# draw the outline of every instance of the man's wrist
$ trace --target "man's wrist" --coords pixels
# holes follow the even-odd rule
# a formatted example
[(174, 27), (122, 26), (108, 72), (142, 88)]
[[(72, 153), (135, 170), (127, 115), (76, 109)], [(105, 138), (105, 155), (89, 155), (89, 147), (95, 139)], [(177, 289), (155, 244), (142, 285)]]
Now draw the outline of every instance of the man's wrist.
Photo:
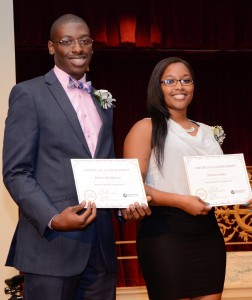
[(54, 230), (52, 226), (52, 223), (53, 219), (59, 214), (56, 214), (56, 215), (52, 217), (47, 226), (52, 230)]

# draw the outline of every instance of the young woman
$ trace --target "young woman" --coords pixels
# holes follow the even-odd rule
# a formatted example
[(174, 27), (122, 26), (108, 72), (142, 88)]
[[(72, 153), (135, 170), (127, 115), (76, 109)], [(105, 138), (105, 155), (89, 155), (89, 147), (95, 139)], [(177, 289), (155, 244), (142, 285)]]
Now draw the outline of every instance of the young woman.
[(224, 240), (217, 223), (214, 213), (214, 209), (197, 196), (189, 195), (189, 189), (184, 164), (183, 157), (193, 155), (219, 155), (223, 153), (219, 144), (215, 139), (211, 127), (202, 123), (191, 121), (187, 116), (187, 109), (192, 100), (194, 91), (194, 76), (191, 66), (185, 61), (177, 57), (170, 57), (159, 62), (154, 69), (149, 82), (148, 91), (148, 104), (150, 117), (139, 121), (134, 125), (125, 139), (124, 153), (125, 158), (138, 158), (146, 190), (146, 194), (152, 197), (150, 204), (152, 209), (152, 215), (142, 220), (140, 226), (137, 239), (137, 250), (140, 263), (146, 283), (150, 300), (173, 300), (177, 299), (220, 300), (224, 284), (226, 261), (226, 254)]

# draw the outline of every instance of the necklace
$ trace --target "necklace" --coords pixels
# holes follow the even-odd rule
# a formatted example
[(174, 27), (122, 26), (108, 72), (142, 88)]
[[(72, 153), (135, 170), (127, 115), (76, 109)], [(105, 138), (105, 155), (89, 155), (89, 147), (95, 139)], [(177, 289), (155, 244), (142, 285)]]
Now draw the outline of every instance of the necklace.
[(188, 129), (184, 129), (187, 133), (191, 133), (195, 131), (195, 127), (194, 126), (190, 126), (192, 127)]

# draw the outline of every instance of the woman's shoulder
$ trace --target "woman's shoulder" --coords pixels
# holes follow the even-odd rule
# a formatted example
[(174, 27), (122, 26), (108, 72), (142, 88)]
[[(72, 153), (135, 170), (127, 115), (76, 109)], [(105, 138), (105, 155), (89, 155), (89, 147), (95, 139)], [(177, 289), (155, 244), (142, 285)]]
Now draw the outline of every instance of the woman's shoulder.
[(152, 123), (150, 118), (145, 118), (138, 121), (133, 125), (128, 134), (127, 137), (132, 137), (144, 139), (147, 138), (147, 139), (151, 138), (152, 128)]
[(152, 129), (152, 125), (151, 118), (144, 118), (138, 121), (133, 125), (132, 129), (139, 130), (145, 130)]
[(201, 122), (195, 121), (190, 119), (191, 123), (192, 122), (201, 128), (207, 130), (207, 131), (211, 131), (212, 130), (212, 126), (206, 124)]
[(211, 126), (204, 123), (198, 122), (197, 123), (195, 122), (197, 124), (202, 128), (208, 130), (206, 131), (210, 131), (213, 135), (214, 134), (216, 130), (223, 131), (223, 130), (222, 126), (214, 125), (216, 126)]
[(211, 129), (211, 126), (201, 122), (196, 122), (194, 123), (200, 126), (198, 127), (206, 128), (207, 129)]
[(128, 133), (125, 139), (124, 144), (124, 156), (132, 155), (133, 152), (136, 157), (149, 157), (151, 149), (151, 142), (152, 128), (151, 119), (146, 118), (140, 120), (135, 123)]

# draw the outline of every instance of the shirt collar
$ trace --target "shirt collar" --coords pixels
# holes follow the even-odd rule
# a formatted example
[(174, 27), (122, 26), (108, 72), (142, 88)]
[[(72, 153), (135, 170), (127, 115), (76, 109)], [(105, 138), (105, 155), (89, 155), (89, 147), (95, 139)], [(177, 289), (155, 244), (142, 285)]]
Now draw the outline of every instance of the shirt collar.
[[(63, 86), (67, 86), (69, 83), (69, 77), (70, 75), (65, 72), (55, 65), (54, 68), (54, 72), (56, 76), (60, 82)], [(86, 74), (84, 74), (84, 76), (78, 81), (85, 82), (86, 82)]]

